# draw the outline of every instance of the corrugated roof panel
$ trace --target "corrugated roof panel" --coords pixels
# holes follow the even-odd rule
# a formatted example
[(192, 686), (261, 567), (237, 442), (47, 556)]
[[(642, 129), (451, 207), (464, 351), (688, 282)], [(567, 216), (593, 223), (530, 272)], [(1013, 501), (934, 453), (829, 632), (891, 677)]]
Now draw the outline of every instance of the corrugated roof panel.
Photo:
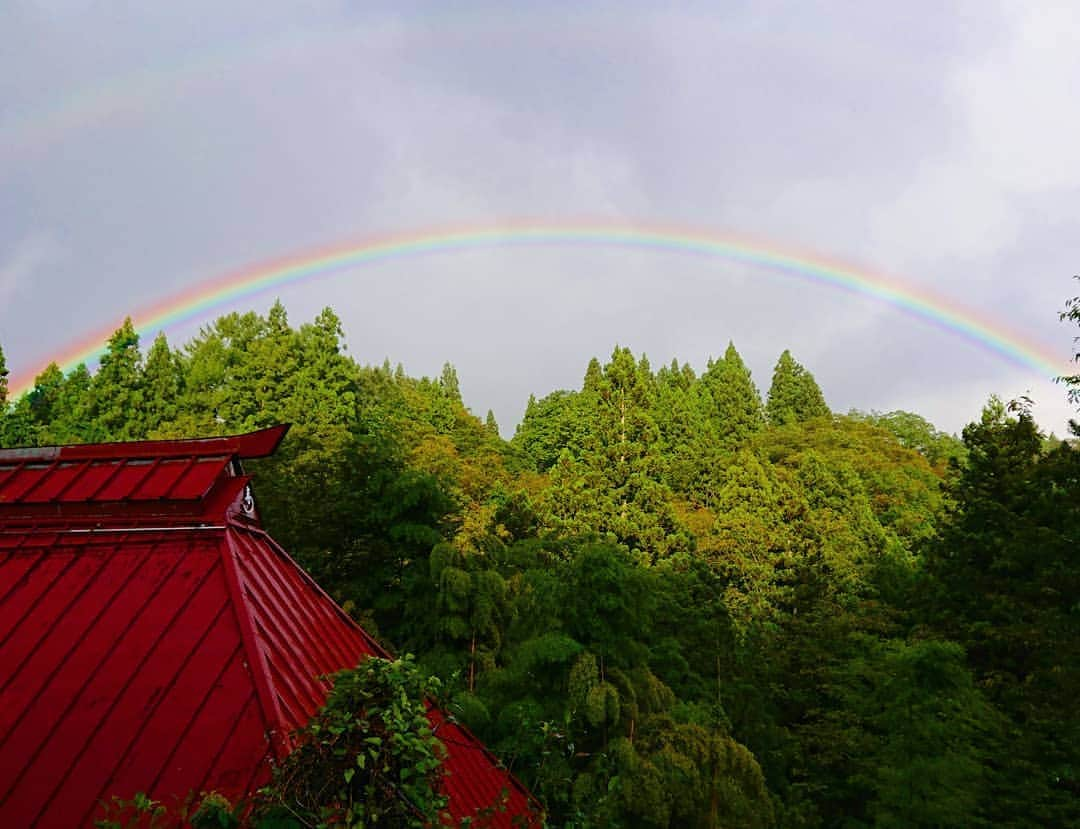
[[(298, 663), (293, 666), (303, 675), (317, 677), (336, 671), (341, 663), (355, 663), (357, 639), (348, 635), (338, 619), (336, 624), (327, 624), (326, 616), (329, 609), (322, 603), (314, 604), (305, 597), (301, 574), (292, 567), (282, 573), (270, 559), (275, 552), (250, 534), (237, 533), (233, 536), (247, 553), (239, 562), (242, 579), (253, 607), (264, 613), (279, 637), (287, 640), (287, 645)], [(323, 698), (329, 683), (320, 682)]]
[(238, 554), (239, 575), (252, 618), (257, 622), (256, 631), (259, 645), (264, 651), (287, 731), (303, 728), (325, 699), (328, 687), (324, 677), (346, 667), (354, 667), (361, 657), (375, 652), (355, 627), (331, 601), (313, 587), (291, 561), (284, 559), (260, 534), (233, 530), (230, 534)]
[(130, 497), (134, 500), (150, 500), (164, 498), (183, 475), (187, 473), (194, 463), (193, 459), (163, 460)]
[(181, 479), (177, 481), (170, 493), (170, 498), (182, 500), (196, 499), (205, 495), (218, 476), (222, 474), (228, 462), (228, 458), (211, 458), (199, 460), (187, 470)]
[(27, 464), (19, 469), (17, 473), (8, 477), (0, 488), (0, 504), (17, 502), (43, 479), (51, 471), (52, 466), (48, 464)]
[[(218, 752), (200, 787), (200, 791), (213, 788), (227, 795), (253, 792), (270, 780), (270, 763), (274, 760), (273, 749), (266, 737), (267, 724), (254, 689), (240, 714), (236, 717), (231, 739), (222, 739)], [(168, 780), (163, 778), (160, 785), (162, 791), (176, 789), (166, 788)], [(256, 735), (258, 739), (252, 739), (251, 735)]]
[(0, 466), (0, 492), (6, 485), (7, 481), (17, 474), (21, 468), (23, 464), (5, 464)]
[(170, 624), (161, 629), (142, 658), (127, 663), (123, 668), (130, 680), (113, 699), (81, 753), (62, 781), (64, 788), (75, 787), (87, 809), (75, 825), (88, 825), (97, 809), (96, 804), (103, 793), (115, 793), (128, 798), (135, 792), (125, 792), (114, 776), (143, 731), (152, 729), (157, 718), (171, 719), (172, 705), (179, 702), (170, 692), (192, 656), (208, 634), (217, 631), (226, 636), (227, 630), (218, 627), (220, 617), (229, 609), (220, 568), (215, 567), (205, 573), (206, 577), (186, 599)]
[[(69, 582), (79, 580), (77, 597), (58, 611), (52, 599), (66, 600), (65, 589), (51, 591), (39, 602), (44, 612), (55, 622), (41, 639), (25, 629), (12, 639), (29, 649), (20, 662), (8, 662), (14, 670), (2, 687), (5, 709), (0, 722), (0, 751), (30, 747), (37, 748), (41, 741), (41, 733), (34, 726), (50, 720), (55, 711), (49, 712), (49, 702), (59, 702), (57, 692), (63, 689), (53, 685), (53, 681), (62, 670), (67, 678), (88, 660), (81, 646), (100, 617), (106, 613), (119, 592), (136, 572), (125, 556), (103, 554), (78, 556), (78, 563), (87, 567), (84, 575), (75, 566), (66, 573)], [(17, 735), (20, 726), (29, 733), (29, 740), (20, 744)], [(17, 661), (21, 656), (16, 649), (8, 657)], [(94, 583), (94, 591), (87, 591), (91, 579)], [(14, 739), (14, 748), (7, 745), (9, 738)], [(43, 713), (37, 718), (34, 708)]]
[(91, 499), (98, 502), (120, 501), (129, 499), (147, 477), (155, 471), (157, 462), (150, 460), (136, 460), (123, 463), (121, 467), (111, 479)]
[(20, 500), (29, 503), (39, 503), (51, 501), (73, 482), (78, 476), (88, 468), (89, 463), (60, 463), (30, 491), (24, 494)]
[(59, 495), (58, 500), (62, 503), (72, 503), (89, 501), (102, 489), (113, 475), (120, 472), (122, 464), (116, 460), (109, 462), (92, 462), (89, 467), (70, 487)]
[[(207, 689), (198, 707), (149, 788), (153, 791), (169, 792), (204, 791), (213, 782), (213, 788), (232, 799), (248, 792), (245, 783), (270, 748), (264, 736), (265, 726), (258, 709), (258, 701), (242, 650), (229, 661), (224, 670)], [(221, 764), (222, 758), (232, 747), (233, 753)]]
[[(169, 766), (175, 748), (184, 738), (192, 723), (211, 693), (221, 694), (226, 691), (216, 686), (229, 667), (240, 655), (243, 648), (231, 607), (222, 610), (200, 644), (192, 649), (167, 692), (167, 710), (149, 718), (136, 734), (123, 760), (98, 794), (98, 799), (107, 798), (111, 792), (132, 793), (143, 789), (154, 790), (152, 783), (148, 788), (145, 781), (155, 781)], [(189, 791), (195, 793), (213, 756), (209, 745), (203, 744), (197, 753), (186, 755), (173, 769), (178, 787), (170, 791), (179, 793)], [(250, 693), (250, 680), (245, 688), (229, 687), (228, 692), (239, 693), (239, 700), (220, 697), (214, 700), (215, 708), (239, 710)]]
[[(93, 691), (92, 685), (98, 685), (98, 693), (108, 689), (107, 684), (119, 676), (99, 675), (103, 662), (138, 617), (142, 607), (153, 598), (180, 560), (178, 556), (151, 555), (135, 553), (142, 562), (137, 568), (131, 567), (132, 576), (122, 587), (126, 601), (113, 600), (103, 605), (100, 615), (88, 623), (84, 634), (70, 642), (62, 636), (53, 636), (53, 646), (73, 645), (58, 661), (46, 685), (32, 700), (30, 705), (7, 704), (12, 690), (7, 688), (3, 694), (6, 708), (16, 715), (15, 726), (0, 744), (0, 755), (9, 750), (13, 756), (29, 757), (36, 751), (46, 750), (50, 736), (63, 733), (67, 726), (64, 718), (83, 715), (84, 709), (76, 706), (85, 693)], [(122, 568), (132, 564), (131, 552), (114, 553), (117, 565)], [(94, 555), (93, 549), (84, 551), (84, 555)]]
[(477, 817), (488, 810), (493, 810), (483, 823), (497, 829), (509, 829), (520, 826), (539, 826), (540, 822), (536, 814), (531, 822), (524, 820), (530, 813), (530, 801), (527, 791), (505, 770), (499, 767), (495, 759), (472, 734), (457, 724), (448, 720), (442, 711), (433, 708), (428, 712), (435, 736), (443, 742), (448, 754), (445, 764), (444, 792), (457, 807), (451, 811), (456, 821), (466, 817)]

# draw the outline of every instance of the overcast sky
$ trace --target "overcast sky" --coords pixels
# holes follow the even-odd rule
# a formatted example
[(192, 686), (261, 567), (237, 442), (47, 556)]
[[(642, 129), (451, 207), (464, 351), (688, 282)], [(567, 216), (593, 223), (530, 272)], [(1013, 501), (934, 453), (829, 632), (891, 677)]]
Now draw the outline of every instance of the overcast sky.
[[(35, 368), (85, 335), (196, 283), (252, 263), (324, 244), (466, 224), (490, 225), (527, 217), (560, 224), (583, 217), (762, 237), (778, 247), (806, 248), (894, 275), (916, 290), (929, 289), (1068, 359), (1073, 331), (1056, 319), (1080, 272), (1080, 7), (1073, 3), (830, 3), (728, 2), (673, 4), (494, 3), (204, 2), (128, 4), (11, 0), (0, 4), (0, 339), (13, 373)], [(481, 415), (491, 407), (508, 437), (530, 394), (579, 386), (589, 356), (607, 357), (616, 343), (647, 353), (654, 366), (677, 357), (699, 369), (733, 339), (763, 391), (784, 347), (814, 373), (834, 411), (913, 409), (951, 432), (975, 417), (989, 394), (1032, 396), (1040, 423), (1061, 433), (1070, 414), (1061, 387), (964, 339), (872, 299), (719, 260), (619, 249), (496, 249), (409, 259), (345, 272), (279, 292), (296, 324), (331, 305), (344, 321), (350, 353), (362, 362), (400, 361), (411, 374), (437, 374), (444, 360), (457, 365), (466, 404)], [(274, 296), (262, 296), (237, 309), (265, 311)], [(174, 344), (192, 335), (189, 326), (167, 331)]]

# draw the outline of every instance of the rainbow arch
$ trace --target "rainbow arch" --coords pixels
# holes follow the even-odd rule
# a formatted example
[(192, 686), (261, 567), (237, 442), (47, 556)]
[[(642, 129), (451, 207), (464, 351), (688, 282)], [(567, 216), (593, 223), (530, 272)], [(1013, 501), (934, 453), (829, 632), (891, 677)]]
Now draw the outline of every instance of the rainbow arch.
[[(1002, 325), (943, 296), (866, 268), (817, 254), (739, 236), (652, 225), (613, 223), (562, 223), (524, 222), (455, 229), (431, 229), (309, 249), (218, 275), (130, 315), (142, 338), (181, 323), (206, 319), (243, 300), (275, 289), (361, 267), (402, 259), (500, 247), (560, 247), (575, 246), (621, 248), (705, 256), (766, 269), (793, 278), (870, 297), (960, 337), (1001, 358), (1051, 379), (1067, 372), (1067, 356), (1006, 329)], [(96, 330), (73, 342), (44, 363), (13, 374), (8, 386), (13, 400), (32, 389), (35, 377), (52, 361), (66, 372), (99, 358), (116, 325)]]

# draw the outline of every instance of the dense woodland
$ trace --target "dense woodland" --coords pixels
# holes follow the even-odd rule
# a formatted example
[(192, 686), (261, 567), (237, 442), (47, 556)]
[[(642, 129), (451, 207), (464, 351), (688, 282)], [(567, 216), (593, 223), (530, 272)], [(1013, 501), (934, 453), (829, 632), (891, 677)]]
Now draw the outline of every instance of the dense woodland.
[[(373, 634), (441, 679), (450, 706), (544, 802), (551, 827), (1000, 827), (1080, 825), (1080, 537), (1080, 453), (1040, 433), (1025, 402), (990, 401), (958, 438), (941, 433), (915, 413), (832, 413), (811, 373), (784, 350), (763, 397), (733, 344), (699, 373), (675, 361), (657, 368), (625, 347), (585, 364), (581, 387), (532, 398), (512, 440), (465, 408), (450, 364), (437, 379), (409, 377), (399, 365), (362, 365), (346, 354), (341, 323), (330, 309), (296, 329), (279, 303), (268, 312), (224, 315), (179, 349), (159, 337), (145, 348), (129, 321), (114, 334), (96, 372), (44, 370), (29, 395), (7, 402), (0, 354), (0, 446), (238, 433), (282, 422), (295, 424), (277, 457), (251, 464), (260, 512), (273, 535)], [(1073, 301), (1062, 316), (1080, 324), (1080, 307)]]

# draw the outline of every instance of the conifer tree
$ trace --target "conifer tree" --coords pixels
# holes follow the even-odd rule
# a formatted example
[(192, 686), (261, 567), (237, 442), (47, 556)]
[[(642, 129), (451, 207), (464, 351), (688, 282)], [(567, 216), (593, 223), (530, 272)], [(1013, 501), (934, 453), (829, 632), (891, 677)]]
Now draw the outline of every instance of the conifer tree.
[(90, 440), (128, 440), (142, 437), (138, 415), (141, 408), (142, 394), (140, 379), (140, 364), (139, 337), (130, 318), (126, 318), (123, 324), (110, 338), (91, 387), (91, 409)]
[(661, 368), (656, 377), (656, 400), (653, 412), (662, 438), (663, 478), (675, 491), (688, 494), (699, 500), (703, 500), (705, 473), (714, 461), (714, 441), (710, 432), (708, 415), (712, 405), (707, 392), (687, 364), (681, 366), (674, 359), (670, 366)]
[(144, 396), (141, 414), (144, 432), (148, 433), (175, 419), (182, 386), (182, 367), (178, 359), (169, 346), (164, 332), (160, 332), (155, 339), (147, 355), (142, 374), (142, 381)]
[(27, 395), (33, 420), (38, 427), (47, 427), (60, 413), (58, 403), (65, 380), (63, 373), (56, 363), (52, 362), (36, 377), (34, 387)]
[(722, 445), (728, 449), (733, 449), (744, 442), (752, 434), (760, 430), (764, 424), (764, 413), (760, 395), (748, 369), (733, 345), (730, 341), (723, 358), (711, 362), (701, 380), (711, 395), (713, 405), (712, 420)]
[(451, 400), (459, 403), (462, 401), (458, 376), (455, 367), (447, 361), (443, 366), (440, 380), (440, 384), (447, 397)]
[[(636, 361), (628, 348), (617, 347), (596, 382), (595, 393), (585, 396), (595, 404), (593, 425), (578, 469), (566, 459), (559, 480), (564, 483), (576, 481), (574, 493), (562, 493), (564, 511), (561, 520), (581, 521), (579, 516), (568, 512), (583, 507), (598, 517), (593, 531), (612, 532), (624, 544), (651, 559), (685, 542), (670, 509), (670, 493), (660, 481), (662, 462), (660, 451), (660, 434), (653, 417), (656, 393), (655, 381), (646, 358)], [(587, 507), (580, 503), (583, 499), (594, 502)], [(594, 373), (591, 364), (587, 379)]]
[(55, 415), (51, 421), (43, 438), (46, 443), (57, 444), (79, 442), (88, 439), (89, 418), (88, 413), (91, 402), (91, 392), (92, 378), (85, 364), (81, 362), (65, 379), (57, 398), (54, 408)]
[(588, 392), (597, 392), (599, 389), (603, 374), (600, 362), (596, 357), (592, 357), (588, 363), (583, 382), (583, 391)]
[(771, 424), (778, 425), (805, 421), (817, 417), (823, 417), (831, 414), (818, 385), (810, 372), (793, 359), (789, 351), (785, 350), (776, 364), (768, 397), (767, 412)]

